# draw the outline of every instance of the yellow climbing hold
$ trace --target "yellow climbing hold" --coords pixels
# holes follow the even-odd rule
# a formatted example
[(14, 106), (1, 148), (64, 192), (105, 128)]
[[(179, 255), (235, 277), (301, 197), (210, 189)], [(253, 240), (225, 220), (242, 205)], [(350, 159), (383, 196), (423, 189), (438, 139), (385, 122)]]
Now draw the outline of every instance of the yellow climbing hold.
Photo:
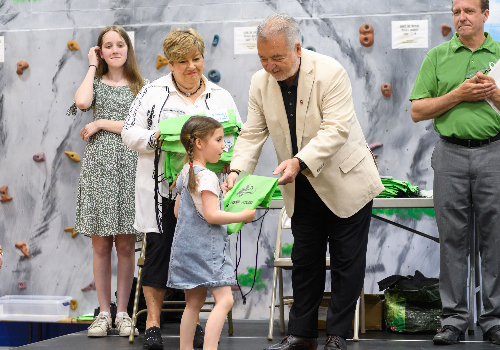
[(68, 227), (63, 230), (66, 232), (71, 232), (72, 234), (72, 238), (75, 238), (78, 234), (79, 233), (74, 230), (74, 227)]
[(75, 162), (80, 162), (80, 158), (78, 154), (75, 152), (71, 152), (65, 151), (64, 153), (72, 160)]
[(156, 64), (156, 69), (159, 69), (168, 64), (168, 62), (167, 58), (166, 58), (160, 54), (159, 53)]
[(70, 304), (71, 309), (74, 310), (77, 308), (77, 300), (75, 299), (71, 299)]
[(67, 42), (67, 45), (70, 50), (75, 51), (79, 49), (79, 47), (78, 43), (74, 40), (71, 40)]

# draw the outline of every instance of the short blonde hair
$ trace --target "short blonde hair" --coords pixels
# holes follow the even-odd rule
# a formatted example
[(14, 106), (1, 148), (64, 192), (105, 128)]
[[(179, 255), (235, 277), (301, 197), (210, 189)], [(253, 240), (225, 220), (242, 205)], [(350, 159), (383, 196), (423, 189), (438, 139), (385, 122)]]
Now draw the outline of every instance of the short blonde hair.
[(203, 39), (194, 29), (190, 28), (181, 29), (179, 28), (175, 28), (168, 34), (164, 41), (163, 46), (164, 53), (166, 58), (170, 61), (178, 61), (185, 58), (192, 49), (197, 49), (203, 57), (204, 53), (204, 43)]

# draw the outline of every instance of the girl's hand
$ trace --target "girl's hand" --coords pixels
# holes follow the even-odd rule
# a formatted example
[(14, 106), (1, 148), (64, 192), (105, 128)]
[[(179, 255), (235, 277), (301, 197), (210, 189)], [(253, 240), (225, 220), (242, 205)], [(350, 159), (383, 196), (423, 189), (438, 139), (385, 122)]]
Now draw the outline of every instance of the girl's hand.
[(95, 65), (97, 68), (99, 64), (98, 54), (99, 55), (100, 53), (100, 48), (99, 46), (95, 46), (90, 49), (88, 56), (89, 61), (89, 65)]
[(101, 129), (99, 125), (98, 126), (98, 121), (95, 121), (88, 124), (83, 128), (81, 129), (80, 134), (83, 140), (86, 142), (88, 141), (88, 138), (97, 132)]
[(249, 209), (247, 208), (242, 211), (243, 217), (244, 217), (243, 222), (248, 223), (250, 223), (254, 218), (256, 211), (256, 209)]

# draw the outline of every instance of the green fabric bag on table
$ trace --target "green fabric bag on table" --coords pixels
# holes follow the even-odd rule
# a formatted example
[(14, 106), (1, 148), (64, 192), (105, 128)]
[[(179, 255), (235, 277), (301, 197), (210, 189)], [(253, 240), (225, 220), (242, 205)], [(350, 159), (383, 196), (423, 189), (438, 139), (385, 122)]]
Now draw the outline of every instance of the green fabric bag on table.
[[(259, 206), (269, 208), (275, 191), (278, 186), (278, 178), (274, 178), (254, 175), (248, 175), (236, 183), (226, 194), (224, 201), (224, 210), (227, 212), (242, 212), (245, 208), (254, 209)], [(227, 230), (229, 234), (239, 232), (244, 225), (242, 221), (241, 223), (227, 224)]]

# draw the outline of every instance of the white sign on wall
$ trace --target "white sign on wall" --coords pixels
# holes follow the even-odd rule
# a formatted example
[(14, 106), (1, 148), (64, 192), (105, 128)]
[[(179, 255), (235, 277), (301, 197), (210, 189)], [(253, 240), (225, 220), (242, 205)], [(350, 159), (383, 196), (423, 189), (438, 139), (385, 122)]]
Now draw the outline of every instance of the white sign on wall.
[(0, 62), (4, 62), (4, 36), (0, 36)]
[(412, 20), (408, 21), (392, 21), (392, 49), (424, 48), (428, 48), (428, 20)]
[(257, 54), (257, 27), (234, 27), (234, 54)]
[(127, 33), (131, 41), (132, 45), (132, 46), (135, 50), (135, 32), (133, 31), (129, 31), (125, 32)]

